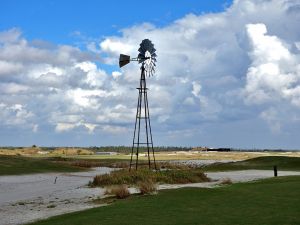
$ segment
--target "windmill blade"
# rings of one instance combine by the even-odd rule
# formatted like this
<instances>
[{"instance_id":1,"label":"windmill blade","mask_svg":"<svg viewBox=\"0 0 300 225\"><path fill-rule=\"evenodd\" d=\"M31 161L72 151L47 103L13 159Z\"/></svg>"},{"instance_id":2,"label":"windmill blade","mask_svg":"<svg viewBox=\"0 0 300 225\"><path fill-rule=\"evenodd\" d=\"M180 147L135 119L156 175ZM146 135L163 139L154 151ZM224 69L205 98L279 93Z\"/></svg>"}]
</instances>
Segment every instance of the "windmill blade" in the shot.
<instances>
[{"instance_id":1,"label":"windmill blade","mask_svg":"<svg viewBox=\"0 0 300 225\"><path fill-rule=\"evenodd\" d=\"M141 45L139 49L137 50L141 53L144 54L146 52L145 47Z\"/></svg>"},{"instance_id":2,"label":"windmill blade","mask_svg":"<svg viewBox=\"0 0 300 225\"><path fill-rule=\"evenodd\" d=\"M150 55L152 56L150 57L156 58L157 57L156 53L154 53Z\"/></svg>"},{"instance_id":3,"label":"windmill blade","mask_svg":"<svg viewBox=\"0 0 300 225\"><path fill-rule=\"evenodd\" d=\"M149 53L150 51L151 55L155 53L156 52L156 48L155 50L154 46L150 49Z\"/></svg>"},{"instance_id":4,"label":"windmill blade","mask_svg":"<svg viewBox=\"0 0 300 225\"><path fill-rule=\"evenodd\" d=\"M141 44L145 52L147 50L149 46L148 45L148 41L145 41L149 39L144 39L146 40L143 40Z\"/></svg>"},{"instance_id":5,"label":"windmill blade","mask_svg":"<svg viewBox=\"0 0 300 225\"><path fill-rule=\"evenodd\" d=\"M154 67L152 67L151 71L152 73L152 70L154 75L155 71Z\"/></svg>"}]
</instances>

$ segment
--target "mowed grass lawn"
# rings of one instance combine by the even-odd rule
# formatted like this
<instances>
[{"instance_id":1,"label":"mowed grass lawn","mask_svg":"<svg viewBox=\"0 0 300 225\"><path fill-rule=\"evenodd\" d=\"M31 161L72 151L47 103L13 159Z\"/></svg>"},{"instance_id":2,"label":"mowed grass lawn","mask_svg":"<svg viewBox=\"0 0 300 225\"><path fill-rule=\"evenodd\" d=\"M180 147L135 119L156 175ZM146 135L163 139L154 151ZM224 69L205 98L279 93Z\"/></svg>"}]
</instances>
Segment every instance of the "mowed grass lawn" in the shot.
<instances>
[{"instance_id":1,"label":"mowed grass lawn","mask_svg":"<svg viewBox=\"0 0 300 225\"><path fill-rule=\"evenodd\" d=\"M34 173L57 172L69 172L82 171L85 169L77 167L57 162L53 162L47 159L36 158L32 158L19 156L0 156L0 175L9 175L30 174Z\"/></svg>"},{"instance_id":2,"label":"mowed grass lawn","mask_svg":"<svg viewBox=\"0 0 300 225\"><path fill-rule=\"evenodd\" d=\"M259 157L246 160L228 163L221 163L209 165L205 167L203 167L203 170L208 171L220 171L241 170L255 169L268 170L273 170L273 166L275 166L276 165L278 170L280 170L300 171L300 157L295 157L275 156L269 156L265 157Z\"/></svg>"},{"instance_id":3,"label":"mowed grass lawn","mask_svg":"<svg viewBox=\"0 0 300 225\"><path fill-rule=\"evenodd\" d=\"M34 223L31 225L63 225L68 224L77 225L82 224L87 225L134 225L169 225L167 224L178 225L190 224L197 225L280 225L295 225L300 224L300 176L296 177L278 177L250 183L240 183L211 189L197 188L188 188L173 190L160 191L158 195L144 196L137 196L123 200L119 200L111 205L63 215Z\"/></svg>"}]
</instances>

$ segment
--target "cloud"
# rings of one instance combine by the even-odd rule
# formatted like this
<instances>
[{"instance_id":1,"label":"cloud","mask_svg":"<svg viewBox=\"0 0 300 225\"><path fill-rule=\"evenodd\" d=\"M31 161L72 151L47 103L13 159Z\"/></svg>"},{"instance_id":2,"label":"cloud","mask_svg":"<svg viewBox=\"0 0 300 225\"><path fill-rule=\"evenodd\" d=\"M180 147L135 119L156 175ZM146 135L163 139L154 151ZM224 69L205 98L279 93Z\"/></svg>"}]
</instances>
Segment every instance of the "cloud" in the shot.
<instances>
[{"instance_id":1,"label":"cloud","mask_svg":"<svg viewBox=\"0 0 300 225\"><path fill-rule=\"evenodd\" d=\"M34 113L27 109L26 110L26 106L19 104L15 104L9 105L2 103L0 103L0 109L1 119L1 123L10 126L24 126L31 127L33 126L32 122L34 118Z\"/></svg>"},{"instance_id":2,"label":"cloud","mask_svg":"<svg viewBox=\"0 0 300 225\"><path fill-rule=\"evenodd\" d=\"M280 119L279 119L277 110L273 108L271 108L267 110L262 112L260 115L261 117L262 118L267 121L270 126L272 132L276 134L279 134L281 131L281 124Z\"/></svg>"},{"instance_id":3,"label":"cloud","mask_svg":"<svg viewBox=\"0 0 300 225\"><path fill-rule=\"evenodd\" d=\"M276 101L283 99L289 100L294 104L296 103L294 97L300 97L295 95L300 83L300 75L297 68L300 64L299 55L295 55L290 52L287 46L278 37L267 35L267 27L263 24L249 24L247 27L248 35L253 48L249 55L252 59L252 63L248 70L246 89L247 101L254 103L260 103Z\"/></svg>"},{"instance_id":4,"label":"cloud","mask_svg":"<svg viewBox=\"0 0 300 225\"><path fill-rule=\"evenodd\" d=\"M38 135L41 131L64 133L87 135L97 139L100 134L107 138L130 133L133 125L137 101L137 90L140 73L138 64L132 62L118 71L118 57L121 52L136 57L139 44L145 38L151 39L157 50L157 67L155 76L147 78L148 96L153 129L159 143L170 145L176 140L185 145L209 145L222 146L228 142L228 135L239 136L246 123L255 129L243 134L243 147L254 144L272 146L271 137L283 132L291 133L300 132L290 124L299 124L298 116L300 103L300 90L299 83L300 71L299 54L300 32L297 22L300 18L299 4L295 1L283 0L237 0L223 12L197 15L189 14L165 26L159 27L148 23L140 24L121 30L119 35L104 38L96 46L94 37L87 45L87 52L69 45L57 45L40 41L29 41L24 38L20 29L13 29L0 32L0 103L3 109L3 118L11 122L4 122L4 126L27 127ZM262 130L262 120L270 127L271 133L265 133L255 140L244 138ZM114 67L113 72L106 71L107 65ZM21 105L19 113L13 108L17 105ZM299 143L291 143L290 146L295 146ZM260 140L265 137L266 143ZM285 139L277 138L284 143ZM114 140L114 144L122 144Z\"/></svg>"},{"instance_id":5,"label":"cloud","mask_svg":"<svg viewBox=\"0 0 300 225\"><path fill-rule=\"evenodd\" d=\"M124 96L127 88L121 87L115 81L120 74L116 71L113 77L97 66L92 60L94 54L85 52L71 46L54 46L45 44L36 46L36 43L32 43L23 38L20 30L16 29L0 32L0 85L1 89L0 104L3 109L2 112L3 124L9 126L14 126L17 130L19 126L27 127L37 134L45 127L54 127L56 132L71 132L75 129L85 129L88 133L92 134L96 128L102 124L106 126L112 115L105 114L114 109L118 102L118 96ZM103 117L103 121L98 121L99 116ZM113 125L111 125L111 130L113 130Z\"/></svg>"}]
</instances>

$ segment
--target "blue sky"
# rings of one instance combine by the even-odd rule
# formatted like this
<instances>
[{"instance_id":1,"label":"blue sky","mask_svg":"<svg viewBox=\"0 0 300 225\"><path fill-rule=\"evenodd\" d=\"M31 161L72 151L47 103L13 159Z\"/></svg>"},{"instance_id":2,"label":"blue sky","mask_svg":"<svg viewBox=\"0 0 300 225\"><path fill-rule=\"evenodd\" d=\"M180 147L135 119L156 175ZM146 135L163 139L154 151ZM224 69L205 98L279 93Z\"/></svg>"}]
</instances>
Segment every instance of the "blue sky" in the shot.
<instances>
[{"instance_id":1,"label":"blue sky","mask_svg":"<svg viewBox=\"0 0 300 225\"><path fill-rule=\"evenodd\" d=\"M164 26L190 13L198 14L210 12L218 12L224 10L225 7L229 5L231 1L225 0L201 1L193 0L183 1L179 0L169 1L161 1L155 0L142 4L141 1L123 1L113 0L107 1L85 0L87 1L55 0L41 1L35 0L23 1L14 0L10 1L2 1L0 11L0 29L5 30L13 27L17 27L21 28L26 38L31 39L40 39L60 44L76 44L77 39L76 32L80 32L85 37L100 39L112 35L117 35L121 29L146 22L152 23L158 26Z\"/></svg>"},{"instance_id":2,"label":"blue sky","mask_svg":"<svg viewBox=\"0 0 300 225\"><path fill-rule=\"evenodd\" d=\"M300 115L300 34L298 27L300 3L296 1L275 0L195 1L153 1L142 4L138 1L1 1L0 6L0 146L12 145L25 146L34 144L44 146L70 146L131 145L137 97L136 89L139 79L139 64L132 63L122 68L118 68L118 57L120 53L136 56L139 43L146 38L151 39L156 47L158 58L155 76L148 78L150 111L155 145L170 145L249 148L299 149Z\"/></svg>"}]
</instances>

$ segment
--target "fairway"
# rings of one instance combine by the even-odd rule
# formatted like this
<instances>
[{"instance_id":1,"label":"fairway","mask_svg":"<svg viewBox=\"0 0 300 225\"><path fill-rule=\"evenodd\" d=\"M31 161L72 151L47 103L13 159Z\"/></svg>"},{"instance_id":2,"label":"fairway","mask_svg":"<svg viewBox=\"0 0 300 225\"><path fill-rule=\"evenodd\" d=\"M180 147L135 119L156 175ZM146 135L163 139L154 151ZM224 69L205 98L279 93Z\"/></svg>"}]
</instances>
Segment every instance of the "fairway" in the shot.
<instances>
[{"instance_id":1,"label":"fairway","mask_svg":"<svg viewBox=\"0 0 300 225\"><path fill-rule=\"evenodd\" d=\"M115 158L86 156L62 157L54 157L50 158L42 157L34 157L10 156L0 155L0 175L8 175L27 174L36 173L59 172L70 172L83 171L89 168L87 166L99 167L101 166L108 167L128 167L128 160L121 157L115 156ZM202 167L203 170L208 172L217 171L246 170L250 169L271 170L275 164L277 166L279 171L281 170L300 171L300 157L271 156L252 158L247 160L234 162L213 164Z\"/></svg>"},{"instance_id":2,"label":"fairway","mask_svg":"<svg viewBox=\"0 0 300 225\"><path fill-rule=\"evenodd\" d=\"M109 206L96 208L84 211L57 216L40 222L32 223L32 225L56 225L71 224L78 225L82 224L97 225L141 224L146 225L176 224L180 225L185 224L212 225L216 224L221 225L230 225L234 224L249 225L255 225L259 224L270 225L293 225L300 224L300 218L299 214L300 208L300 176L296 177L280 177L249 183L242 183L211 189L194 188L160 191L158 195L130 197L130 199L118 201Z\"/></svg>"},{"instance_id":3,"label":"fairway","mask_svg":"<svg viewBox=\"0 0 300 225\"><path fill-rule=\"evenodd\" d=\"M222 163L212 164L207 166L203 168L205 171L220 171L241 170L257 169L262 170L272 170L275 165L277 166L278 170L283 170L300 171L300 157L295 157L275 156L269 156L265 157L259 157L242 161L227 163Z\"/></svg>"},{"instance_id":4,"label":"fairway","mask_svg":"<svg viewBox=\"0 0 300 225\"><path fill-rule=\"evenodd\" d=\"M167 160L165 161L174 160L234 160L232 161L239 160L245 160L258 157L280 156L285 157L300 157L300 153L298 152L251 152L243 151L221 152L199 151L174 151L166 152L160 151L162 152L156 152L155 156L157 160ZM126 160L130 160L130 154L119 153L115 155L70 155L66 156L62 155L56 155L58 156L75 159L103 160L104 159ZM147 154L143 153L139 155L139 160L147 160Z\"/></svg>"},{"instance_id":5,"label":"fairway","mask_svg":"<svg viewBox=\"0 0 300 225\"><path fill-rule=\"evenodd\" d=\"M86 169L82 168L73 166L61 163L55 162L50 161L46 159L17 156L6 156L0 155L0 175L14 175L27 174L36 173L59 172L70 172L83 171Z\"/></svg>"}]
</instances>

